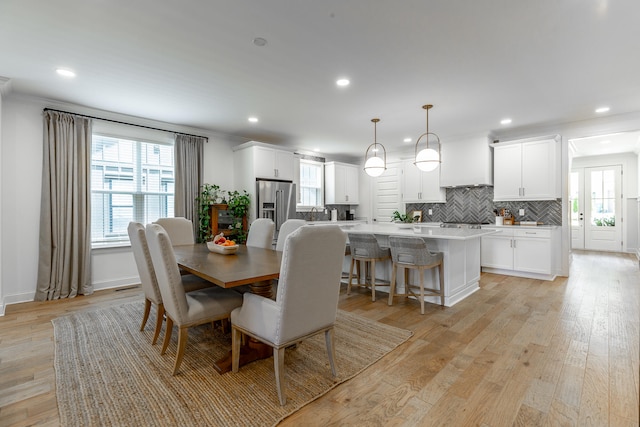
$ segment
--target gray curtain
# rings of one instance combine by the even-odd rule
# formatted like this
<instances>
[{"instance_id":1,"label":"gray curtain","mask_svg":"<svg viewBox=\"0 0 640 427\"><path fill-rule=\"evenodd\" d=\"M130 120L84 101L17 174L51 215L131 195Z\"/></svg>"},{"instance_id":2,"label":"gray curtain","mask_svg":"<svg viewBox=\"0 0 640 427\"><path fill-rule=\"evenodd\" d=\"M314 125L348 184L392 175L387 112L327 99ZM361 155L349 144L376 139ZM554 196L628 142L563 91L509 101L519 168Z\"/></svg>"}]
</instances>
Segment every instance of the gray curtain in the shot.
<instances>
[{"instance_id":1,"label":"gray curtain","mask_svg":"<svg viewBox=\"0 0 640 427\"><path fill-rule=\"evenodd\" d=\"M81 294L87 295L94 292L91 283L90 180L91 152L91 120L61 112L44 111L44 143L39 241L39 258L37 284L35 300L40 301L71 297Z\"/></svg>"},{"instance_id":2,"label":"gray curtain","mask_svg":"<svg viewBox=\"0 0 640 427\"><path fill-rule=\"evenodd\" d=\"M197 204L195 199L199 194L203 178L203 156L204 144L207 138L181 134L176 134L175 139L175 211L174 213L176 217L183 217L192 220L194 229L194 236L196 236L199 222Z\"/></svg>"}]
</instances>

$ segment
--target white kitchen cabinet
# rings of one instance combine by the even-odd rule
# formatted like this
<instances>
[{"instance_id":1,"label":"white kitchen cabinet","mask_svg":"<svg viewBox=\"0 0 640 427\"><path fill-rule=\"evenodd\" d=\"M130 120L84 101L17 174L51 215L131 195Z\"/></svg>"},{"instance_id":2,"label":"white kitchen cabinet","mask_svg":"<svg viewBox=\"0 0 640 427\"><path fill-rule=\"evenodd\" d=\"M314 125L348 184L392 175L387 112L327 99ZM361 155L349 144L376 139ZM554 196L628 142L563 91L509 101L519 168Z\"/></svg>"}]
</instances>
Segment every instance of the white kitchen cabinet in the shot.
<instances>
[{"instance_id":1,"label":"white kitchen cabinet","mask_svg":"<svg viewBox=\"0 0 640 427\"><path fill-rule=\"evenodd\" d=\"M413 163L413 159L403 161L402 166L402 181L403 185L402 198L402 202L419 202L423 203L428 202L442 203L446 202L446 190L440 187L440 166L433 171L425 172L417 168Z\"/></svg>"},{"instance_id":2,"label":"white kitchen cabinet","mask_svg":"<svg viewBox=\"0 0 640 427\"><path fill-rule=\"evenodd\" d=\"M325 165L325 204L340 204L355 205L359 203L358 190L359 171L358 166L336 162L327 162Z\"/></svg>"},{"instance_id":3,"label":"white kitchen cabinet","mask_svg":"<svg viewBox=\"0 0 640 427\"><path fill-rule=\"evenodd\" d=\"M520 142L507 142L492 144L494 148L494 201L523 200L554 200L560 198L560 146L557 138L546 138Z\"/></svg>"},{"instance_id":4,"label":"white kitchen cabinet","mask_svg":"<svg viewBox=\"0 0 640 427\"><path fill-rule=\"evenodd\" d=\"M478 136L455 139L448 139L443 142L441 149L442 158L440 178L440 187L446 187L469 186L480 186L493 185L493 157L489 139L486 135L478 135Z\"/></svg>"},{"instance_id":5,"label":"white kitchen cabinet","mask_svg":"<svg viewBox=\"0 0 640 427\"><path fill-rule=\"evenodd\" d=\"M481 242L481 264L483 271L517 275L527 277L536 277L550 279L554 276L552 263L554 251L552 235L552 230L548 229L524 228L513 228L503 227L498 229L498 233L491 235L483 236Z\"/></svg>"},{"instance_id":6,"label":"white kitchen cabinet","mask_svg":"<svg viewBox=\"0 0 640 427\"><path fill-rule=\"evenodd\" d=\"M256 178L274 179L291 181L294 177L294 156L292 152L259 146L252 147L254 151L254 170Z\"/></svg>"}]
</instances>

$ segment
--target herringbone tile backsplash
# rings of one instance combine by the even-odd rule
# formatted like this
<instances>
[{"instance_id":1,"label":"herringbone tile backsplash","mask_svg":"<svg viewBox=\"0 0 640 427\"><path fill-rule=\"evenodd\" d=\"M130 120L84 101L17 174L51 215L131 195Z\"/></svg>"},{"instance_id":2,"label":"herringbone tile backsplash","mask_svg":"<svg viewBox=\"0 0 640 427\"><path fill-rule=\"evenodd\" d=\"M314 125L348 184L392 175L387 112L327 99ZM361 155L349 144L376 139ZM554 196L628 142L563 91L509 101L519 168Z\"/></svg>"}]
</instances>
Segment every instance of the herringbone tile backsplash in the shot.
<instances>
[{"instance_id":1,"label":"herringbone tile backsplash","mask_svg":"<svg viewBox=\"0 0 640 427\"><path fill-rule=\"evenodd\" d=\"M493 187L458 187L446 189L446 203L432 203L418 204L410 203L406 205L406 212L417 210L422 211L424 222L456 222L479 223L494 223L496 218L492 210L509 209L517 221L537 221L547 225L562 225L562 204L561 200L546 201L493 202ZM525 216L518 216L519 209L525 209ZM433 215L428 215L428 209L432 209Z\"/></svg>"}]
</instances>

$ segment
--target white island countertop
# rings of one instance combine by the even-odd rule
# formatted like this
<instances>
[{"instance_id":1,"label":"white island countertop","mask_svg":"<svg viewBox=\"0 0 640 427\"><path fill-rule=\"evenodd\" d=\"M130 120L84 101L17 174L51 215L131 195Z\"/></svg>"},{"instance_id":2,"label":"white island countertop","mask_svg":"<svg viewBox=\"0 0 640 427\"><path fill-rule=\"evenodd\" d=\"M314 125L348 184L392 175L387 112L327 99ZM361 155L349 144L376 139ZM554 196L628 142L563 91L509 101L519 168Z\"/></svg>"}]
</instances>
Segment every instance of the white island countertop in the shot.
<instances>
[{"instance_id":1,"label":"white island countertop","mask_svg":"<svg viewBox=\"0 0 640 427\"><path fill-rule=\"evenodd\" d=\"M467 240L479 238L483 236L496 233L497 229L476 229L454 228L441 228L438 226L428 226L417 224L399 224L395 223L385 224L343 224L338 224L342 230L348 233L368 233L383 236L395 235L402 236L413 236L431 239L458 240Z\"/></svg>"}]
</instances>

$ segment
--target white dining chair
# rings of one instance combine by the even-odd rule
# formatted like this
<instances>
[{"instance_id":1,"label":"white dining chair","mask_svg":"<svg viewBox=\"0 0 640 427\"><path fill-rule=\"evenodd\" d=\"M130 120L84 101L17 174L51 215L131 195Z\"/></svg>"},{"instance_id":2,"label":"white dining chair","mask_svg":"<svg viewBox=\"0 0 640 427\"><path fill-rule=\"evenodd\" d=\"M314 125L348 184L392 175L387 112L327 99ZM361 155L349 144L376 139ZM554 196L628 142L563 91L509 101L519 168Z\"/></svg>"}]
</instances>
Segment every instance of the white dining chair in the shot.
<instances>
[{"instance_id":1,"label":"white dining chair","mask_svg":"<svg viewBox=\"0 0 640 427\"><path fill-rule=\"evenodd\" d=\"M167 319L166 328L161 354L165 353L171 339L173 324L177 325L179 331L176 358L174 363L173 376L177 373L184 355L188 334L188 328L199 325L229 318L231 310L242 305L242 296L231 289L224 289L216 286L193 292L186 293L182 285L182 279L169 237L163 227L157 224L149 224L146 229L146 235L151 256Z\"/></svg>"},{"instance_id":2,"label":"white dining chair","mask_svg":"<svg viewBox=\"0 0 640 427\"><path fill-rule=\"evenodd\" d=\"M276 245L276 251L283 251L286 239L292 232L305 225L307 221L300 219L288 219L282 224L278 233Z\"/></svg>"},{"instance_id":3,"label":"white dining chair","mask_svg":"<svg viewBox=\"0 0 640 427\"><path fill-rule=\"evenodd\" d=\"M162 302L162 298L150 254L145 233L145 227L140 223L134 222L130 222L128 226L128 233L131 245L145 298L145 306L140 331L143 331L150 314L151 307L154 303L157 308L157 314L155 327L152 342L152 346L156 343L160 333L164 317L164 306ZM183 287L185 292L190 292L209 287L216 286L205 280L193 275L184 275L182 278Z\"/></svg>"},{"instance_id":4,"label":"white dining chair","mask_svg":"<svg viewBox=\"0 0 640 427\"><path fill-rule=\"evenodd\" d=\"M239 366L241 335L245 334L274 348L274 367L278 398L281 405L286 405L284 378L284 364L285 348L316 334L324 333L332 375L336 376L335 356L333 338L333 330L337 312L337 307L340 287L339 283L347 236L338 226L311 226L298 228L286 240L282 256L278 295L275 301L250 293L244 293L242 307L231 312L232 334L232 372L238 372Z\"/></svg>"},{"instance_id":5,"label":"white dining chair","mask_svg":"<svg viewBox=\"0 0 640 427\"><path fill-rule=\"evenodd\" d=\"M271 219L265 218L259 218L253 221L249 229L246 244L246 246L259 247L268 249L272 249L275 228L275 224Z\"/></svg>"},{"instance_id":6,"label":"white dining chair","mask_svg":"<svg viewBox=\"0 0 640 427\"><path fill-rule=\"evenodd\" d=\"M168 217L166 218L158 218L154 223L162 226L166 231L171 241L172 245L181 245L194 244L195 242L193 224L192 220L182 217Z\"/></svg>"}]
</instances>

